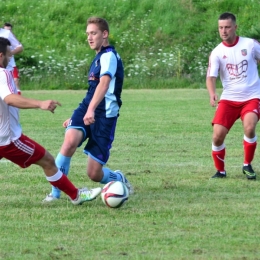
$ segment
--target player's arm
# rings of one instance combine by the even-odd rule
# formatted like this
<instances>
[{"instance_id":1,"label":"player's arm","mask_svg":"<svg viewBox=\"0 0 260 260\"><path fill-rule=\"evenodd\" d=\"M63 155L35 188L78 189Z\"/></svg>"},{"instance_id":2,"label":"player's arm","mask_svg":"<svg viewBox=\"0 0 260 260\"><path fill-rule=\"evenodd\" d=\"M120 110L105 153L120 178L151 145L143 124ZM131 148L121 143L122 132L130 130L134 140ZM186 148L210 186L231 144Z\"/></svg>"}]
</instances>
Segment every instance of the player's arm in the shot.
<instances>
[{"instance_id":1,"label":"player's arm","mask_svg":"<svg viewBox=\"0 0 260 260\"><path fill-rule=\"evenodd\" d=\"M216 91L216 82L218 74L219 68L219 64L218 57L212 52L209 57L208 67L207 71L206 80L206 85L210 98L210 105L214 107L215 105L216 107L216 102L218 99L218 97Z\"/></svg>"},{"instance_id":2,"label":"player's arm","mask_svg":"<svg viewBox=\"0 0 260 260\"><path fill-rule=\"evenodd\" d=\"M83 120L86 125L87 125L91 124L95 122L95 110L99 104L103 99L109 87L110 82L111 80L110 76L105 74L100 79L100 81L96 89L92 99L89 105L87 112L84 117Z\"/></svg>"},{"instance_id":3,"label":"player's arm","mask_svg":"<svg viewBox=\"0 0 260 260\"><path fill-rule=\"evenodd\" d=\"M13 33L14 32L10 32L8 39L10 41L12 48L13 46L12 55L15 55L21 53L23 50L23 45L21 44Z\"/></svg>"},{"instance_id":4,"label":"player's arm","mask_svg":"<svg viewBox=\"0 0 260 260\"><path fill-rule=\"evenodd\" d=\"M106 94L109 88L109 85L111 80L114 76L116 72L117 66L117 59L116 55L112 52L108 52L106 53L101 55L100 62L101 66L100 75L100 80L92 99L89 105L87 112L84 117L83 120L86 125L87 125L91 124L95 122L95 110Z\"/></svg>"},{"instance_id":5,"label":"player's arm","mask_svg":"<svg viewBox=\"0 0 260 260\"><path fill-rule=\"evenodd\" d=\"M207 76L206 80L206 84L207 88L210 98L210 102L211 106L216 106L216 102L218 99L218 97L216 93L216 80L217 78L215 77Z\"/></svg>"},{"instance_id":6,"label":"player's arm","mask_svg":"<svg viewBox=\"0 0 260 260\"><path fill-rule=\"evenodd\" d=\"M14 49L11 51L12 55L15 55L21 53L23 51L23 47L24 46L20 45L18 46Z\"/></svg>"},{"instance_id":7,"label":"player's arm","mask_svg":"<svg viewBox=\"0 0 260 260\"><path fill-rule=\"evenodd\" d=\"M43 110L48 110L52 112L53 114L58 104L59 106L61 105L58 101L52 100L47 100L43 101L34 99L27 98L23 96L15 94L10 94L6 96L5 95L4 101L7 105L16 107L22 109L28 109L39 108Z\"/></svg>"}]
</instances>

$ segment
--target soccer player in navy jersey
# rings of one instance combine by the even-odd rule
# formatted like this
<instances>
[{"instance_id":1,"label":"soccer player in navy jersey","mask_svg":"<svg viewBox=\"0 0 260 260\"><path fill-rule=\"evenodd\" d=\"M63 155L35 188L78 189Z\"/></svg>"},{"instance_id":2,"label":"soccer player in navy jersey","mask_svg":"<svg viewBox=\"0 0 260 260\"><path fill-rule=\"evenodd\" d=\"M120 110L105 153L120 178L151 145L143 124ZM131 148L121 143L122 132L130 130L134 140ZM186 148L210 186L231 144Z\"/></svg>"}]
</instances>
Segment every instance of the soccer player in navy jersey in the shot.
<instances>
[{"instance_id":1,"label":"soccer player in navy jersey","mask_svg":"<svg viewBox=\"0 0 260 260\"><path fill-rule=\"evenodd\" d=\"M214 117L212 122L213 128L212 155L217 172L211 178L221 178L226 177L225 162L225 145L224 141L227 134L237 119L241 117L244 133L243 143L244 151L244 159L242 171L246 176L248 180L252 180L256 179L256 174L253 169L251 163L253 160L257 143L257 138L255 130L260 114L260 82L257 65L260 60L260 44L255 40L249 38L237 36L236 31L237 27L235 14L229 13L224 13L219 16L218 23L219 34L222 41L212 52L210 56L206 82L210 97L210 105L215 106L218 98L216 91L216 80L219 73L223 87L223 91Z\"/></svg>"},{"instance_id":2,"label":"soccer player in navy jersey","mask_svg":"<svg viewBox=\"0 0 260 260\"><path fill-rule=\"evenodd\" d=\"M115 131L120 108L122 104L121 97L124 75L124 70L121 58L112 45L109 45L108 36L109 38L109 25L105 19L97 17L92 17L87 20L87 27L86 31L89 47L97 53L91 64L88 75L88 90L85 96L70 118L65 121L62 125L66 128L64 140L59 153L56 158L56 165L66 176L69 172L71 159L76 150L82 143L86 141L84 153L88 155L87 174L91 180L105 184L111 181L121 181L125 183L128 188L130 193L134 193L132 187L121 171L112 171L111 169L104 167L109 158L111 145L114 139ZM53 187L51 192L42 202L50 202L60 198L60 189Z\"/></svg>"}]
</instances>

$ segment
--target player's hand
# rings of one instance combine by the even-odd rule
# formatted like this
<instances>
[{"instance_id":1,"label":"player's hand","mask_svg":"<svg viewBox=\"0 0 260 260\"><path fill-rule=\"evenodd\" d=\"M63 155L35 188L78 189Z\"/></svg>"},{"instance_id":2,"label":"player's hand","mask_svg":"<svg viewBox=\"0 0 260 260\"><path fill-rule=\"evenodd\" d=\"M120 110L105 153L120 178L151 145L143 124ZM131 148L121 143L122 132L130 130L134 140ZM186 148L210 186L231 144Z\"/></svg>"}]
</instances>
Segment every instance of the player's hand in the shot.
<instances>
[{"instance_id":1,"label":"player's hand","mask_svg":"<svg viewBox=\"0 0 260 260\"><path fill-rule=\"evenodd\" d=\"M40 108L43 110L48 110L53 113L54 113L55 108L56 110L57 105L61 106L61 105L58 101L52 100L44 100L46 101L42 101L40 105Z\"/></svg>"},{"instance_id":2,"label":"player's hand","mask_svg":"<svg viewBox=\"0 0 260 260\"><path fill-rule=\"evenodd\" d=\"M95 121L95 113L91 111L87 111L87 112L84 117L83 120L85 125L89 125L94 123Z\"/></svg>"},{"instance_id":3,"label":"player's hand","mask_svg":"<svg viewBox=\"0 0 260 260\"><path fill-rule=\"evenodd\" d=\"M63 122L63 127L66 128L67 128L71 119L71 118L68 119Z\"/></svg>"},{"instance_id":4,"label":"player's hand","mask_svg":"<svg viewBox=\"0 0 260 260\"><path fill-rule=\"evenodd\" d=\"M210 104L213 108L214 107L217 105L218 98L218 95L217 94L213 94L215 95L210 96Z\"/></svg>"}]
</instances>

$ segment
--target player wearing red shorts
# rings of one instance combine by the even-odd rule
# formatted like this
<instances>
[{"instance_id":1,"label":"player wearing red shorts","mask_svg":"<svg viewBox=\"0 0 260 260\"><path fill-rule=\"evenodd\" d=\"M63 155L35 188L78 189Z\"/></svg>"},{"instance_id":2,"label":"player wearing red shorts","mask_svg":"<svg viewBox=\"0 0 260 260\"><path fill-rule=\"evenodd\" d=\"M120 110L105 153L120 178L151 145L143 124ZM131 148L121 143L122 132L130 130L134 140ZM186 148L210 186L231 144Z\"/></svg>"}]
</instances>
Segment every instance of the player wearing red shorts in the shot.
<instances>
[{"instance_id":1,"label":"player wearing red shorts","mask_svg":"<svg viewBox=\"0 0 260 260\"><path fill-rule=\"evenodd\" d=\"M21 94L20 86L19 81L19 71L16 65L15 59L13 54L9 62L8 68L11 67L12 67L12 73L14 80L15 83L18 91L18 94ZM6 22L4 25L4 29L12 31L12 29L13 27L11 23Z\"/></svg>"},{"instance_id":2,"label":"player wearing red shorts","mask_svg":"<svg viewBox=\"0 0 260 260\"><path fill-rule=\"evenodd\" d=\"M218 29L222 42L214 49L210 55L206 81L207 88L209 93L211 106L215 106L218 99L216 92L216 80L219 73L223 88L223 91L212 122L213 128L212 155L217 172L211 178L221 178L226 177L225 162L225 146L224 141L227 134L237 119L241 118L243 124L244 134L243 147L244 145L244 162L242 170L248 179L256 179L256 175L251 164L253 160L257 143L257 137L255 131L257 123L259 119L260 108L260 82L257 68L257 64L260 59L260 44L253 39L241 37L236 35L237 24L235 15L231 13L224 13L219 16L218 23Z\"/></svg>"},{"instance_id":3,"label":"player wearing red shorts","mask_svg":"<svg viewBox=\"0 0 260 260\"><path fill-rule=\"evenodd\" d=\"M12 72L17 89L17 93L20 94L21 94L19 83L19 73L15 62L14 55L21 53L23 51L23 47L22 45L15 36L12 32L12 24L8 23L5 23L3 28L0 28L0 37L2 37L6 38L10 41L11 45L11 50L12 56L9 61L8 66L5 68L11 72Z\"/></svg>"},{"instance_id":4,"label":"player wearing red shorts","mask_svg":"<svg viewBox=\"0 0 260 260\"><path fill-rule=\"evenodd\" d=\"M25 109L32 108L39 108L43 110L48 110L53 112L60 103L58 101L50 100L42 101L33 99L29 99L17 94L17 91L11 72L6 69L9 61L12 55L10 45L10 41L6 38L0 37L0 159L4 158L11 161L23 168L29 167L32 164L40 165L45 173L46 177L50 184L60 189L70 197L72 203L76 205L88 201L95 199L101 192L101 187L89 190L85 188L77 189L70 181L65 174L60 171L56 166L53 156L43 147L33 140L28 137L23 135L19 120L19 108Z\"/></svg>"}]
</instances>

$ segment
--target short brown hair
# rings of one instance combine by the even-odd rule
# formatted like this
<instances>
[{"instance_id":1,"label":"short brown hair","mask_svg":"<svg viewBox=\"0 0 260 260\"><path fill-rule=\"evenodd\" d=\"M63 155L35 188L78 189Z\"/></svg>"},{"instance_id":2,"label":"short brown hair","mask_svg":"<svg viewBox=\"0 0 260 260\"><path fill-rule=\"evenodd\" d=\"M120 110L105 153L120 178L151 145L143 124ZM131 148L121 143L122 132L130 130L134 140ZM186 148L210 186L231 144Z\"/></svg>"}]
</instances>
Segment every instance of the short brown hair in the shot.
<instances>
[{"instance_id":1,"label":"short brown hair","mask_svg":"<svg viewBox=\"0 0 260 260\"><path fill-rule=\"evenodd\" d=\"M92 24L92 23L97 25L102 32L107 31L108 31L109 34L109 27L108 23L105 19L98 17L90 17L87 21L87 25Z\"/></svg>"}]
</instances>

